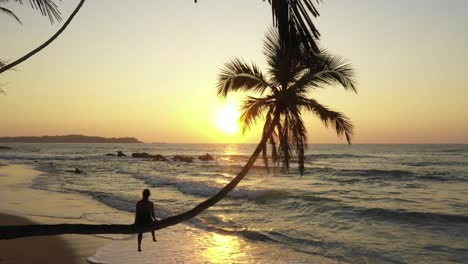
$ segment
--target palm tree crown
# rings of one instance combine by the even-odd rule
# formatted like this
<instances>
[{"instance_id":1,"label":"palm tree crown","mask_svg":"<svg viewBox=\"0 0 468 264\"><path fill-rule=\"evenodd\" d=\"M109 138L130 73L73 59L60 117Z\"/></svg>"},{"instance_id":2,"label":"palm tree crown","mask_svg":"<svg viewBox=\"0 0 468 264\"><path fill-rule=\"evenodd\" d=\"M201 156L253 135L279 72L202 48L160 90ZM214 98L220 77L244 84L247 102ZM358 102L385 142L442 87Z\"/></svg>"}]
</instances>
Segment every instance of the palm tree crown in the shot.
<instances>
[{"instance_id":1,"label":"palm tree crown","mask_svg":"<svg viewBox=\"0 0 468 264\"><path fill-rule=\"evenodd\" d=\"M353 132L353 126L349 119L341 113L330 109L309 96L310 92L325 85L339 84L347 90L357 92L353 68L346 61L323 50L311 60L302 61L282 47L278 33L271 29L266 38L264 45L264 53L267 59L267 74L262 73L255 64L250 65L241 59L234 59L227 63L219 76L218 89L218 95L225 98L229 93L239 91L257 94L259 96L248 96L241 107L242 114L240 118L243 124L243 131L248 130L258 119L265 118L265 122L263 130L264 144L262 149L264 161L268 169L267 148L267 142L271 143L271 159L276 166L280 161L288 171L293 151L297 154L300 173L303 174L305 157L304 153L307 147L307 131L302 118L302 111L306 110L319 117L326 127L330 126L334 128L338 136L344 135L350 145ZM305 53L308 49L300 49Z\"/></svg>"}]
</instances>

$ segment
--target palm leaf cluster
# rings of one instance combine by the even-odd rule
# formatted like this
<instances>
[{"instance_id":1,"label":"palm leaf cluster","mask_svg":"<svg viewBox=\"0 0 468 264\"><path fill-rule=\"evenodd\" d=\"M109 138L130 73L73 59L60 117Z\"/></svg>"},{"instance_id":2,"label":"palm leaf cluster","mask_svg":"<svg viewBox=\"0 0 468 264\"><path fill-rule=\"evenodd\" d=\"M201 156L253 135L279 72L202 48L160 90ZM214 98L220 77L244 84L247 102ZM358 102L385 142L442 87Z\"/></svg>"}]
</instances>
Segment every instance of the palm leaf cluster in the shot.
<instances>
[{"instance_id":1,"label":"palm leaf cluster","mask_svg":"<svg viewBox=\"0 0 468 264\"><path fill-rule=\"evenodd\" d=\"M317 40L320 38L320 34L313 22L311 18L319 16L319 13L314 4L314 2L318 3L322 1L318 0L314 1L312 0L268 0L272 7L272 12L275 25L278 29L281 44L288 48L293 49L300 47L318 54L320 51L317 44ZM307 56L309 54L303 54Z\"/></svg>"},{"instance_id":2,"label":"palm leaf cluster","mask_svg":"<svg viewBox=\"0 0 468 264\"><path fill-rule=\"evenodd\" d=\"M310 112L319 118L326 127L332 127L339 137L344 135L350 144L353 132L353 126L349 119L343 114L319 103L318 101L310 97L311 92L322 87L338 84L348 91L356 92L356 81L354 77L354 71L350 64L338 56L334 56L323 50L305 63L299 60L281 45L279 33L271 29L266 38L264 45L264 53L267 59L268 68L265 75L255 64L247 64L244 60L236 58L227 63L220 73L217 88L218 96L225 97L232 92L246 92L250 94L244 101L241 107L241 119L244 132L251 128L259 119L265 120L263 131L263 137L268 137L263 146L263 159L268 169L267 144L271 144L271 159L275 166L281 164L289 171L291 158L295 152L297 156L300 173L304 173L305 151L307 147L307 130L304 124L302 112ZM303 53L308 52L304 49L299 50Z\"/></svg>"},{"instance_id":3,"label":"palm leaf cluster","mask_svg":"<svg viewBox=\"0 0 468 264\"><path fill-rule=\"evenodd\" d=\"M62 17L57 5L51 0L0 0L0 4L8 3L13 2L21 4L28 4L31 8L40 12L43 16L47 16L52 24L56 21L61 23ZM21 20L10 10L4 7L0 6L0 14L3 14L9 16L14 19L19 23L22 24Z\"/></svg>"}]
</instances>

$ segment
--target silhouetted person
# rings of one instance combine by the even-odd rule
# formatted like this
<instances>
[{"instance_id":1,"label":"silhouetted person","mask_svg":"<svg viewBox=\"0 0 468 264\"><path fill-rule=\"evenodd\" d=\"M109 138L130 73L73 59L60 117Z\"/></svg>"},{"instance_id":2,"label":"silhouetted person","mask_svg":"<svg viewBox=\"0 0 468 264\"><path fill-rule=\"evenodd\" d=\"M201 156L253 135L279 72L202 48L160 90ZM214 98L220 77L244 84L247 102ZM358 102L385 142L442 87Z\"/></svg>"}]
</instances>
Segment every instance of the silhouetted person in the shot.
<instances>
[{"instance_id":1,"label":"silhouetted person","mask_svg":"<svg viewBox=\"0 0 468 264\"><path fill-rule=\"evenodd\" d=\"M142 195L142 199L136 203L135 225L140 226L148 226L152 224L152 223L156 221L155 216L154 210L154 206L153 202L149 201L150 193L149 189L144 189ZM141 243L143 236L142 232L138 234L138 251L141 251ZM154 243L156 241L155 235L154 231L151 231Z\"/></svg>"}]
</instances>

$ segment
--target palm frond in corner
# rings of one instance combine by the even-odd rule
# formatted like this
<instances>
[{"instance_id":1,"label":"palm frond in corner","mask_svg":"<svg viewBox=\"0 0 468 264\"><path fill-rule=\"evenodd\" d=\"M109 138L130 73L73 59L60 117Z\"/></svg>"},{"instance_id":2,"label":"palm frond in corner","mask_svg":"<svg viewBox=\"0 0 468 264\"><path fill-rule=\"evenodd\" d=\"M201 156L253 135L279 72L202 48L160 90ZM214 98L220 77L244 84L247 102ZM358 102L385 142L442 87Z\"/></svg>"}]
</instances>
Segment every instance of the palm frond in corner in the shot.
<instances>
[{"instance_id":1,"label":"palm frond in corner","mask_svg":"<svg viewBox=\"0 0 468 264\"><path fill-rule=\"evenodd\" d=\"M52 24L55 22L59 22L59 24L62 20L62 17L57 5L56 5L54 1L50 0L1 0L0 2L15 2L21 4L28 4L31 8L40 12L43 16L47 16Z\"/></svg>"},{"instance_id":2,"label":"palm frond in corner","mask_svg":"<svg viewBox=\"0 0 468 264\"><path fill-rule=\"evenodd\" d=\"M22 25L22 21L10 10L6 8L2 7L0 7L0 14L3 14L8 16L12 18L18 22L18 23ZM1 67L3 67L1 63L0 66Z\"/></svg>"}]
</instances>

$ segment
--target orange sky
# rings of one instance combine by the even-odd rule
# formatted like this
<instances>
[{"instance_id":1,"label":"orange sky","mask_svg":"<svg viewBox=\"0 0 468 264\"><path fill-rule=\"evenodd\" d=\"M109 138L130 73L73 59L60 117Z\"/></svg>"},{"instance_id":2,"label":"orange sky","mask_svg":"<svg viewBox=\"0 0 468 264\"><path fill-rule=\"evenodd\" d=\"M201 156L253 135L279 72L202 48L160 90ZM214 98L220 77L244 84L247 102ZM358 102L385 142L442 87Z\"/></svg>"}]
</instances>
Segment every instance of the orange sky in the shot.
<instances>
[{"instance_id":1,"label":"orange sky","mask_svg":"<svg viewBox=\"0 0 468 264\"><path fill-rule=\"evenodd\" d=\"M216 98L216 80L219 70L226 61L233 57L242 57L263 67L265 63L261 51L264 32L271 23L271 13L267 2L249 0L225 1L205 0L195 4L191 1L147 1L139 2L102 0L87 2L65 33L49 47L13 71L3 74L0 78L8 95L0 95L0 136L79 134L106 136L134 136L146 142L200 142L204 143L227 142L253 143L259 140L258 129L243 136L240 132L231 135L219 129L218 115L225 105L236 105L242 96L230 98L226 101ZM322 103L344 112L353 120L356 127L355 143L468 143L468 124L465 117L468 113L467 90L468 33L466 29L468 2L460 0L442 1L428 0L400 1L348 0L338 1L326 0L318 7L322 15L317 22L322 36L322 46L349 59L357 70L359 95L348 93L340 88L327 88L314 94ZM24 23L22 27L10 19L0 15L0 58L11 61L35 47L53 33L57 28L25 6L18 6L12 3L8 6L17 12ZM306 118L311 143L344 143L344 139L337 139L333 131L325 129L311 116ZM66 17L77 1L65 1L58 4Z\"/></svg>"}]
</instances>

